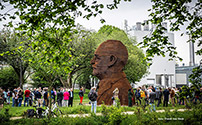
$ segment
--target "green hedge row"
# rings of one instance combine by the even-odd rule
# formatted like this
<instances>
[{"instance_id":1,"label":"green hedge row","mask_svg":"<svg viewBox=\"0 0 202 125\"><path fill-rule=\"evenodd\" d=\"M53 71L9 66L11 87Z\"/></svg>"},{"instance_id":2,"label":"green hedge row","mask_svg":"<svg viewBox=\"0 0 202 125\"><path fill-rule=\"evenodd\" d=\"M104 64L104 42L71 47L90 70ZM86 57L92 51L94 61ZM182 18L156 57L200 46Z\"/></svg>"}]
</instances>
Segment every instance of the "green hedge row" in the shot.
<instances>
[{"instance_id":1,"label":"green hedge row","mask_svg":"<svg viewBox=\"0 0 202 125\"><path fill-rule=\"evenodd\" d=\"M54 124L61 125L78 125L82 124L87 125L101 125L105 124L116 125L120 124L121 125L127 125L132 124L130 125L143 124L153 124L157 125L164 124L175 124L179 125L183 124L190 125L200 125L202 122L202 105L197 105L194 109L193 107L192 111L178 112L177 110L173 112L169 112L169 110L163 113L151 112L146 113L141 110L135 110L133 115L126 115L122 114L123 110L122 108L114 107L108 107L104 105L102 105L102 116L97 116L93 114L92 113L90 117L78 117L74 118L66 117L62 117L47 119L34 119L36 118L29 119L9 120L8 119L4 120L1 120L5 118L1 117L0 119L1 119L0 123L3 124L15 125L20 124L20 125L29 124L37 124L35 125L41 124L45 124L56 125Z\"/></svg>"}]
</instances>

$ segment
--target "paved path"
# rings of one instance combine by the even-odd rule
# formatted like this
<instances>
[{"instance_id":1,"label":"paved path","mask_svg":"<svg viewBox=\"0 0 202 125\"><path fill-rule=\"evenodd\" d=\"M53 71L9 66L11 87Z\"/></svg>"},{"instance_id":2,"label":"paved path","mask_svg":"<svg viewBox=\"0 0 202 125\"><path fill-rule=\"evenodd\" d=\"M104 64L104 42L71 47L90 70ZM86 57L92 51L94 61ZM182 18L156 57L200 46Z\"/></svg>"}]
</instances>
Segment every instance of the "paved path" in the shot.
<instances>
[{"instance_id":1,"label":"paved path","mask_svg":"<svg viewBox=\"0 0 202 125\"><path fill-rule=\"evenodd\" d=\"M72 118L79 117L86 117L90 116L90 112L89 114L69 114L68 117L74 117ZM123 114L127 114L130 115L134 114L134 111L126 111L128 112L123 112ZM11 117L10 120L22 119L24 117ZM189 109L179 109L176 111L182 112L186 111L187 110ZM156 112L160 112L161 113L166 111L164 110L156 110ZM99 113L96 113L97 116L101 116L103 114ZM170 112L171 112L175 111L175 109L171 109ZM67 115L62 116L64 117ZM191 111L191 110L192 109L188 110Z\"/></svg>"}]
</instances>

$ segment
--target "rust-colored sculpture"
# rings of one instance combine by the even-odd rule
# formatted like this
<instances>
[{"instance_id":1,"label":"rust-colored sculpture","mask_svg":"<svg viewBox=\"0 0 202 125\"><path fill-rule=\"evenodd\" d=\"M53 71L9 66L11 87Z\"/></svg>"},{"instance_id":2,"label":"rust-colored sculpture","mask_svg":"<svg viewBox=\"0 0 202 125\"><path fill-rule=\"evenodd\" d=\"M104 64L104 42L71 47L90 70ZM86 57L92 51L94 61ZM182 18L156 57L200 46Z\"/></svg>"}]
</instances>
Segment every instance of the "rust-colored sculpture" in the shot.
<instances>
[{"instance_id":1,"label":"rust-colored sculpture","mask_svg":"<svg viewBox=\"0 0 202 125\"><path fill-rule=\"evenodd\" d=\"M128 54L127 49L120 41L114 40L108 40L104 42L96 49L94 57L91 61L91 62L93 69L93 75L97 76L100 79L98 92L97 105L102 104L103 100L106 105L110 105L114 102L112 100L113 92L117 87L119 91L120 92L118 96L120 100L121 105L128 105L128 92L129 88L132 88L129 82L126 77L125 72L124 74L123 69L127 62L128 58Z\"/></svg>"}]
</instances>

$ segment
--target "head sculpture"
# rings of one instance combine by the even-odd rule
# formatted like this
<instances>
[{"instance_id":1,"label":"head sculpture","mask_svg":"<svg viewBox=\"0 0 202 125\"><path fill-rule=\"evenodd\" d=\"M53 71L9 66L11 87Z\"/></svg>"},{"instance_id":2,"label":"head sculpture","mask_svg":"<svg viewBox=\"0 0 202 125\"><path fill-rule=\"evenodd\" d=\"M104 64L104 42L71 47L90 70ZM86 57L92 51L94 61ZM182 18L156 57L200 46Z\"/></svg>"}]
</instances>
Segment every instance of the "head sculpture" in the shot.
<instances>
[{"instance_id":1,"label":"head sculpture","mask_svg":"<svg viewBox=\"0 0 202 125\"><path fill-rule=\"evenodd\" d=\"M127 62L128 58L128 53L127 49L123 43L117 40L108 40L104 42L96 49L94 57L91 61L91 62L93 69L93 75L97 76L99 79L103 79L109 76L109 74L117 73L118 72L122 72L123 69Z\"/></svg>"},{"instance_id":2,"label":"head sculpture","mask_svg":"<svg viewBox=\"0 0 202 125\"><path fill-rule=\"evenodd\" d=\"M112 100L112 96L114 96L114 93L118 93L116 95L120 100L121 105L128 105L129 100L127 96L128 96L128 89L132 88L129 82L126 77L125 72L124 74L123 69L127 62L128 58L128 53L127 49L123 44L123 43L117 40L107 40L99 45L94 54L94 58L91 61L91 62L93 69L93 75L94 75L100 79L100 81L97 88L98 89L98 93L97 104L100 105L103 101L106 105L110 105L113 103ZM118 89L118 92L113 91Z\"/></svg>"}]
</instances>

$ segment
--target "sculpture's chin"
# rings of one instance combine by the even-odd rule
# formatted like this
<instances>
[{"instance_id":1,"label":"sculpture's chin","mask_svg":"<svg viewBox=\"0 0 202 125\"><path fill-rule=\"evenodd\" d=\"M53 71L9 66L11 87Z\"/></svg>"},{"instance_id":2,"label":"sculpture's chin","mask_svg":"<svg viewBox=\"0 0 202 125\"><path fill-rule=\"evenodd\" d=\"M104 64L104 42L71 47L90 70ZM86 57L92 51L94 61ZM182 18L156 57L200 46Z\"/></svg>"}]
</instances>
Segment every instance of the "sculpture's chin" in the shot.
<instances>
[{"instance_id":1,"label":"sculpture's chin","mask_svg":"<svg viewBox=\"0 0 202 125\"><path fill-rule=\"evenodd\" d=\"M101 76L101 74L99 72L93 71L93 73L92 74L98 78L99 80Z\"/></svg>"}]
</instances>

